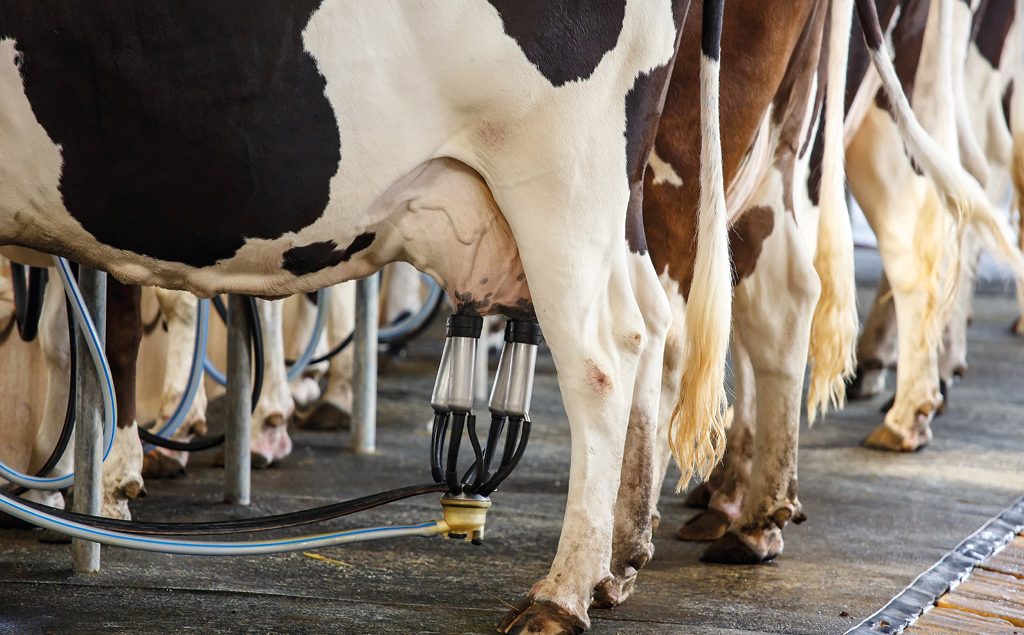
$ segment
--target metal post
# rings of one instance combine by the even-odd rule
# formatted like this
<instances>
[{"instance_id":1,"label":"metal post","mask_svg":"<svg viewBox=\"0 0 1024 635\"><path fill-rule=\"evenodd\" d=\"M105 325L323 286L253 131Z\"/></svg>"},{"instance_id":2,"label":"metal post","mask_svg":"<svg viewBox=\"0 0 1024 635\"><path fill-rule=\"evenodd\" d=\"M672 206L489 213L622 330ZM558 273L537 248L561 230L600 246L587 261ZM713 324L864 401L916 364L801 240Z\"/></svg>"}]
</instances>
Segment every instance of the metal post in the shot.
<instances>
[{"instance_id":1,"label":"metal post","mask_svg":"<svg viewBox=\"0 0 1024 635\"><path fill-rule=\"evenodd\" d=\"M227 339L227 366L225 442L224 447L225 482L225 502L242 505L250 505L250 466L251 462L249 424L251 413L251 384L250 323L246 316L248 299L242 295L230 294L228 300Z\"/></svg>"},{"instance_id":2,"label":"metal post","mask_svg":"<svg viewBox=\"0 0 1024 635\"><path fill-rule=\"evenodd\" d=\"M353 405L353 431L352 448L356 453L365 454L373 453L375 449L378 337L379 279L375 274L366 278L358 280L356 286L356 308L354 332Z\"/></svg>"},{"instance_id":3,"label":"metal post","mask_svg":"<svg viewBox=\"0 0 1024 635\"><path fill-rule=\"evenodd\" d=\"M83 329L78 329L76 343L82 362L77 365L76 387L77 393L74 458L75 481L72 510L81 514L100 515L102 502L102 431L103 405L98 369L88 362L87 345ZM87 309L91 315L101 340L105 342L106 306L106 274L89 268L79 267L79 286ZM72 559L74 572L93 573L100 570L100 544L72 539Z\"/></svg>"}]
</instances>

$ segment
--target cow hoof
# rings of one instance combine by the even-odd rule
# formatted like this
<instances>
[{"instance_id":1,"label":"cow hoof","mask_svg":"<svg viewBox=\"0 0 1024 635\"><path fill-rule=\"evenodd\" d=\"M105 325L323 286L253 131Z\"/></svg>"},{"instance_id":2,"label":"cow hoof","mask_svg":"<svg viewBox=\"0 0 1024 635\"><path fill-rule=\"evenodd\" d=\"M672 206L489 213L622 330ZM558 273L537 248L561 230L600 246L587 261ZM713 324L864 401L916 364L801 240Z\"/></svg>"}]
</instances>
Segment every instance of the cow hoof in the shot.
<instances>
[{"instance_id":1,"label":"cow hoof","mask_svg":"<svg viewBox=\"0 0 1024 635\"><path fill-rule=\"evenodd\" d=\"M635 541L630 548L631 556L627 559L613 556L613 575L607 577L595 586L591 607L607 609L613 608L623 603L629 598L633 591L638 573L653 557L655 550L654 544L648 539Z\"/></svg>"},{"instance_id":2,"label":"cow hoof","mask_svg":"<svg viewBox=\"0 0 1024 635\"><path fill-rule=\"evenodd\" d=\"M897 430L886 424L879 425L863 442L863 446L870 449L897 452L915 452L925 447L931 438L930 427L924 417L918 414L910 431Z\"/></svg>"},{"instance_id":3,"label":"cow hoof","mask_svg":"<svg viewBox=\"0 0 1024 635\"><path fill-rule=\"evenodd\" d=\"M122 520L131 520L131 514L128 505L128 499L114 494L104 493L101 511L101 515L107 518Z\"/></svg>"},{"instance_id":4,"label":"cow hoof","mask_svg":"<svg viewBox=\"0 0 1024 635\"><path fill-rule=\"evenodd\" d=\"M291 394L297 408L304 409L314 404L321 396L320 386L316 379L312 377L303 377L292 385Z\"/></svg>"},{"instance_id":5,"label":"cow hoof","mask_svg":"<svg viewBox=\"0 0 1024 635\"><path fill-rule=\"evenodd\" d=\"M556 635L577 635L584 632L587 627L584 622L552 602L542 601L532 601L527 598L518 603L505 617L499 624L497 628L498 632L512 635L529 634Z\"/></svg>"},{"instance_id":6,"label":"cow hoof","mask_svg":"<svg viewBox=\"0 0 1024 635\"><path fill-rule=\"evenodd\" d=\"M688 492L684 502L687 507L698 509L708 509L710 502L712 493L707 483L701 483Z\"/></svg>"},{"instance_id":7,"label":"cow hoof","mask_svg":"<svg viewBox=\"0 0 1024 635\"><path fill-rule=\"evenodd\" d=\"M707 548L700 558L702 562L720 564L741 564L748 565L765 563L775 559L782 552L783 546L781 531L776 527L770 527L759 531L749 536L739 534L731 529Z\"/></svg>"},{"instance_id":8,"label":"cow hoof","mask_svg":"<svg viewBox=\"0 0 1024 635\"><path fill-rule=\"evenodd\" d=\"M602 609L612 609L623 603L631 595L635 582L637 573L635 569L629 567L623 577L608 577L595 587L591 608Z\"/></svg>"},{"instance_id":9,"label":"cow hoof","mask_svg":"<svg viewBox=\"0 0 1024 635\"><path fill-rule=\"evenodd\" d=\"M129 501L146 496L146 490L143 482L141 478L138 480L131 480L123 484L118 491L118 495Z\"/></svg>"},{"instance_id":10,"label":"cow hoof","mask_svg":"<svg viewBox=\"0 0 1024 635\"><path fill-rule=\"evenodd\" d=\"M185 474L185 469L183 463L176 458L154 448L143 457L143 463L142 474L144 478L164 479L169 478L175 478Z\"/></svg>"},{"instance_id":11,"label":"cow hoof","mask_svg":"<svg viewBox=\"0 0 1024 635\"><path fill-rule=\"evenodd\" d=\"M866 369L858 367L854 377L850 383L846 386L846 398L852 401L869 399L880 393L885 388L885 379L886 371L884 368L872 369Z\"/></svg>"},{"instance_id":12,"label":"cow hoof","mask_svg":"<svg viewBox=\"0 0 1024 635\"><path fill-rule=\"evenodd\" d=\"M1024 316L1017 318L1011 326L1010 329L1011 334L1020 335L1024 335Z\"/></svg>"},{"instance_id":13,"label":"cow hoof","mask_svg":"<svg viewBox=\"0 0 1024 635\"><path fill-rule=\"evenodd\" d=\"M264 425L258 435L251 440L251 467L258 469L263 469L289 456L292 450L292 442L284 425Z\"/></svg>"},{"instance_id":14,"label":"cow hoof","mask_svg":"<svg viewBox=\"0 0 1024 635\"><path fill-rule=\"evenodd\" d=\"M265 469L270 467L274 464L273 458L259 452L250 452L250 465L252 469Z\"/></svg>"},{"instance_id":15,"label":"cow hoof","mask_svg":"<svg viewBox=\"0 0 1024 635\"><path fill-rule=\"evenodd\" d=\"M300 421L300 428L305 430L320 431L332 431L348 429L351 427L351 414L342 410L336 406L326 402L318 404L311 413Z\"/></svg>"},{"instance_id":16,"label":"cow hoof","mask_svg":"<svg viewBox=\"0 0 1024 635\"><path fill-rule=\"evenodd\" d=\"M617 575L609 577L604 580L595 587L591 607L598 609L612 609L624 603L631 595L634 589L638 573L637 567L627 566L621 576Z\"/></svg>"},{"instance_id":17,"label":"cow hoof","mask_svg":"<svg viewBox=\"0 0 1024 635\"><path fill-rule=\"evenodd\" d=\"M707 542L719 540L726 532L732 520L725 513L715 509L708 509L707 511L693 515L677 532L676 536L679 540L694 542Z\"/></svg>"}]
</instances>

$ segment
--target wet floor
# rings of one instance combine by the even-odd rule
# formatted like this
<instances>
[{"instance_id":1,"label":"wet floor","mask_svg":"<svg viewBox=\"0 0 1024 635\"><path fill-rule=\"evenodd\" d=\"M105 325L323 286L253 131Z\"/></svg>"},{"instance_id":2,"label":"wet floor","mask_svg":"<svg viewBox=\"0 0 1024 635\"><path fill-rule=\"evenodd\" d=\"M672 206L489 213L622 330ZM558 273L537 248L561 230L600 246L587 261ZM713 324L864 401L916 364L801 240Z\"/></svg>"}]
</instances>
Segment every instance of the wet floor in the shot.
<instances>
[{"instance_id":1,"label":"wet floor","mask_svg":"<svg viewBox=\"0 0 1024 635\"><path fill-rule=\"evenodd\" d=\"M636 595L617 610L592 612L594 633L808 633L841 633L875 611L927 567L1024 491L1024 363L1024 342L1007 333L1016 312L1010 291L999 283L987 285L977 302L970 337L969 373L953 390L945 414L934 423L935 441L920 454L892 455L861 449L858 442L881 421L878 409L886 397L856 404L801 433L800 494L809 522L787 528L785 553L774 563L755 567L713 566L698 562L702 546L678 542L672 534L692 512L666 488L655 558L641 574ZM0 633L491 633L504 611L546 571L555 550L566 493L569 449L568 427L550 360L544 359L534 397L534 434L522 465L495 497L483 546L445 542L437 538L361 544L303 553L249 558L208 558L149 554L104 548L102 573L72 575L68 547L39 544L35 531L0 531ZM377 455L357 457L346 451L348 433L295 433L295 452L278 467L253 474L253 506L239 511L222 504L221 474L208 455L195 458L185 478L148 484L149 495L134 506L138 519L185 520L261 515L302 508L427 480L428 399L440 346L436 340L417 342L404 362L382 365ZM426 497L370 512L338 526L409 523L438 517L437 499ZM873 278L872 255L860 255L861 278Z\"/></svg>"}]
</instances>

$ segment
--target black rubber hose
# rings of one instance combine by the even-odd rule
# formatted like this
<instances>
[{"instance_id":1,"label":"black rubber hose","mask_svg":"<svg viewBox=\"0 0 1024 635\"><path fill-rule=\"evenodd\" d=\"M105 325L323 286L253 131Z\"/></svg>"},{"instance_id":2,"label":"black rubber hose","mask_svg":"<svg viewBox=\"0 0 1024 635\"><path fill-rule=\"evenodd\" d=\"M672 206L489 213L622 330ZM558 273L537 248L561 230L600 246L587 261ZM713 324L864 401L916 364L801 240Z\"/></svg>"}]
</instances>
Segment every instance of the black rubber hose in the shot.
<instances>
[{"instance_id":1,"label":"black rubber hose","mask_svg":"<svg viewBox=\"0 0 1024 635\"><path fill-rule=\"evenodd\" d=\"M487 497L510 475L521 459L525 451L530 434L531 424L530 419L509 419L509 438L506 443L510 442L514 428L521 428L521 433L512 455L508 456L507 446L499 469L476 493L482 496Z\"/></svg>"},{"instance_id":2,"label":"black rubber hose","mask_svg":"<svg viewBox=\"0 0 1024 635\"><path fill-rule=\"evenodd\" d=\"M477 435L475 415L469 415L467 423L467 430L474 455L474 463L472 468L475 473L475 477L468 489L469 493L474 493L479 490L484 480L483 478L484 472L482 467L484 462L483 452ZM462 481L464 488L469 481L465 476Z\"/></svg>"},{"instance_id":3,"label":"black rubber hose","mask_svg":"<svg viewBox=\"0 0 1024 635\"><path fill-rule=\"evenodd\" d=\"M19 499L21 503L48 514L94 527L127 533L169 536L180 535L217 535L251 533L278 530L327 521L420 495L446 492L446 485L430 483L403 487L351 500L309 509L258 518L197 522L149 522L120 520L71 512L27 500Z\"/></svg>"},{"instance_id":4,"label":"black rubber hose","mask_svg":"<svg viewBox=\"0 0 1024 635\"><path fill-rule=\"evenodd\" d=\"M16 325L20 336L23 341L28 342L35 340L38 335L39 323L42 312L47 276L46 269L37 267L28 267L28 278L26 283L26 266L12 261L10 267L14 300Z\"/></svg>"},{"instance_id":5,"label":"black rubber hose","mask_svg":"<svg viewBox=\"0 0 1024 635\"><path fill-rule=\"evenodd\" d=\"M417 337L429 327L433 322L444 301L444 294L440 293L427 317L420 322L416 327L404 333L399 337L380 339L378 343L392 345L403 344ZM327 361L339 354L354 341L354 331L327 352L319 356L311 358L307 365L310 366ZM388 326L393 326L401 321L405 317L398 317ZM296 360L286 359L286 364L290 365L294 364Z\"/></svg>"},{"instance_id":6,"label":"black rubber hose","mask_svg":"<svg viewBox=\"0 0 1024 635\"><path fill-rule=\"evenodd\" d=\"M458 467L458 459L462 441L463 431L467 417L466 413L455 413L452 417L451 433L449 439L445 476L448 488L450 494L455 495L461 493L462 488L459 480Z\"/></svg>"},{"instance_id":7,"label":"black rubber hose","mask_svg":"<svg viewBox=\"0 0 1024 635\"><path fill-rule=\"evenodd\" d=\"M353 342L354 338L354 332L352 332L338 344L327 352L319 356L314 357L309 360L307 367L323 362L327 361L339 354ZM289 365L293 365L297 360L286 359L285 362Z\"/></svg>"},{"instance_id":8,"label":"black rubber hose","mask_svg":"<svg viewBox=\"0 0 1024 635\"><path fill-rule=\"evenodd\" d=\"M444 479L444 472L441 465L441 449L440 451L442 429L449 413L435 412L434 419L431 431L430 458L431 471L434 481L440 484Z\"/></svg>"},{"instance_id":9,"label":"black rubber hose","mask_svg":"<svg viewBox=\"0 0 1024 635\"><path fill-rule=\"evenodd\" d=\"M50 455L44 463L35 474L36 477L45 477L54 469L66 450L72 436L76 419L77 383L76 379L78 362L77 356L76 326L69 299L65 299L68 323L69 343L69 358L70 374L68 400L63 424L60 435ZM24 487L13 487L9 485L3 491L19 497L28 489Z\"/></svg>"},{"instance_id":10,"label":"black rubber hose","mask_svg":"<svg viewBox=\"0 0 1024 635\"><path fill-rule=\"evenodd\" d=\"M251 397L251 413L255 411L262 390L263 378L264 345L262 335L261 324L255 299L247 297L247 308L246 315L250 330L252 343L254 363L254 379ZM223 444L225 438L223 434L193 439L189 441L180 441L161 437L140 426L139 431L140 439L146 443L169 450L188 452L196 452L217 447Z\"/></svg>"},{"instance_id":11,"label":"black rubber hose","mask_svg":"<svg viewBox=\"0 0 1024 635\"><path fill-rule=\"evenodd\" d=\"M212 305L223 323L227 324L227 309L220 295L215 295L211 300Z\"/></svg>"}]
</instances>

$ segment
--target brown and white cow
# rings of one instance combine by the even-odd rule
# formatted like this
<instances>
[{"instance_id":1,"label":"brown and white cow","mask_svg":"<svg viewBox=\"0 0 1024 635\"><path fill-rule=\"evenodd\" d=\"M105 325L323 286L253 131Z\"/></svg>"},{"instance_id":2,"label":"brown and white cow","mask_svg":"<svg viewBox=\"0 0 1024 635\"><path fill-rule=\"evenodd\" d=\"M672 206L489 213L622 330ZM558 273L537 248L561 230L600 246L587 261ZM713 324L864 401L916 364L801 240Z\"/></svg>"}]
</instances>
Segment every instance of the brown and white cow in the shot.
<instances>
[{"instance_id":1,"label":"brown and white cow","mask_svg":"<svg viewBox=\"0 0 1024 635\"><path fill-rule=\"evenodd\" d=\"M986 227L969 226L964 232L966 240L958 251L944 250L948 229L944 230L940 199L910 163L892 160L903 150L885 100L879 99L865 109L862 123L855 123L849 158L851 186L878 235L886 276L881 283L858 348L860 360L857 379L851 388L851 396L866 397L881 391L886 371L900 358L896 395L883 425L865 441L878 449L915 450L930 440L930 419L943 402L939 386L948 386L966 367L966 335L973 270L980 238L989 244L1005 242L1004 227L989 221ZM904 2L892 31L899 79L919 110L944 139L950 157L963 150L966 164L977 177L987 179L986 188L990 195L998 192L1002 160L990 160L1007 152L1002 125L1000 78L989 60L1012 21L1012 4L981 2L974 32L976 36L984 30L986 53L980 53L977 43L965 51L970 35L970 7L960 2L954 7L917 0ZM969 117L958 117L954 110L959 101L946 99L957 79L970 78L972 106ZM971 191L969 207L976 209L988 204L979 184L965 180ZM989 163L980 168L967 149L976 143L989 158ZM966 73L950 73L947 66L955 56L957 65L970 64ZM964 48L953 47L943 58L939 45L963 42ZM950 299L956 279L960 288L956 300L943 302L943 295ZM958 119L972 119L974 125L966 132ZM873 90L870 80L861 89L864 95ZM944 345L940 355L940 335L945 324ZM944 28L956 37L939 35ZM992 90L1000 91L993 101ZM897 322L905 324L899 332Z\"/></svg>"},{"instance_id":2,"label":"brown and white cow","mask_svg":"<svg viewBox=\"0 0 1024 635\"><path fill-rule=\"evenodd\" d=\"M731 235L735 290L733 348L735 404L724 463L710 510L680 530L683 539L718 540L704 555L708 560L740 562L768 560L782 551L781 529L789 519L803 516L796 491L796 442L800 418L803 379L809 352L813 361L812 388L809 405L813 412L840 398L844 376L853 370L852 352L857 330L853 292L852 241L841 181L842 84L831 93L827 110L822 108L827 75L843 77L851 3L832 3L832 22L829 2L810 0L781 7L758 2L731 2L724 21L723 84L723 155L732 228ZM696 89L696 70L683 55L677 63L646 180L645 223L653 258L672 300L675 322L665 351L662 400L663 408L675 399L674 379L687 371L680 328L691 316L685 293L694 276L689 245L696 229L684 213L696 191L697 160L687 141L697 121L685 95ZM653 491L657 493L666 470L668 451L657 452ZM828 144L817 126L824 109L829 115ZM620 564L627 572L638 567L636 557ZM656 494L648 510L655 514ZM825 55L826 41L835 52ZM829 42L827 24L836 38Z\"/></svg>"}]
</instances>

